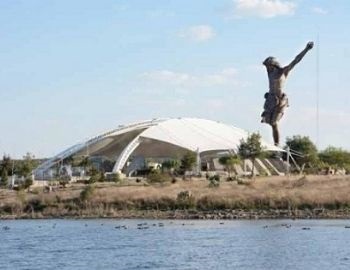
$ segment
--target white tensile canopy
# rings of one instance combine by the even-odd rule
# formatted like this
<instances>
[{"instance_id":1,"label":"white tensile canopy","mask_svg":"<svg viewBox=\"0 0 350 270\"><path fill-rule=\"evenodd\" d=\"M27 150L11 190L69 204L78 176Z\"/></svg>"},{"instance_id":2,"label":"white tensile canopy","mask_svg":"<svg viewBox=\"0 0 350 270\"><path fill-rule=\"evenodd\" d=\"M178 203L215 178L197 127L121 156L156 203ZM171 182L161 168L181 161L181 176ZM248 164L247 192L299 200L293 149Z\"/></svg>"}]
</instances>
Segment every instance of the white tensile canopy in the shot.
<instances>
[{"instance_id":1,"label":"white tensile canopy","mask_svg":"<svg viewBox=\"0 0 350 270\"><path fill-rule=\"evenodd\" d=\"M118 128L97 136L87 141L73 146L55 156L39 166L35 171L36 176L42 174L46 171L62 160L70 156L83 156L88 153L91 156L104 156L115 161L114 172L121 171L131 155L138 155L146 157L178 157L188 150L197 152L200 156L209 153L217 153L225 151L235 152L237 149L242 139L246 139L249 134L247 131L230 125L215 121L196 118L174 118L172 119L155 119L138 123L118 127ZM262 146L268 151L282 151L284 150L262 140Z\"/></svg>"}]
</instances>

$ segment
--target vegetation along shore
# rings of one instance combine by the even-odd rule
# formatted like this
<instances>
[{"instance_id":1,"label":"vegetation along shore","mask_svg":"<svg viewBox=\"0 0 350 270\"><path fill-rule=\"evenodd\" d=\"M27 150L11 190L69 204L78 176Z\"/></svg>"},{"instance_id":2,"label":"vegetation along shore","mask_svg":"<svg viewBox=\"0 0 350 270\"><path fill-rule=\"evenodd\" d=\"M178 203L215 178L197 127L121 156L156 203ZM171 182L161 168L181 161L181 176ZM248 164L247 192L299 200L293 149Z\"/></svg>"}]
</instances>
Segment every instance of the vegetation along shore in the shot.
<instances>
[{"instance_id":1,"label":"vegetation along shore","mask_svg":"<svg viewBox=\"0 0 350 270\"><path fill-rule=\"evenodd\" d=\"M184 180L175 178L160 182L153 182L146 179L134 179L122 180L116 183L70 184L65 187L59 186L50 188L44 187L31 187L30 191L0 190L0 217L4 219L25 218L131 218L198 219L254 219L277 218L350 218L350 176L309 175L305 176L262 177L255 179L245 179L231 181L223 180L209 180L205 178L195 178Z\"/></svg>"}]
</instances>

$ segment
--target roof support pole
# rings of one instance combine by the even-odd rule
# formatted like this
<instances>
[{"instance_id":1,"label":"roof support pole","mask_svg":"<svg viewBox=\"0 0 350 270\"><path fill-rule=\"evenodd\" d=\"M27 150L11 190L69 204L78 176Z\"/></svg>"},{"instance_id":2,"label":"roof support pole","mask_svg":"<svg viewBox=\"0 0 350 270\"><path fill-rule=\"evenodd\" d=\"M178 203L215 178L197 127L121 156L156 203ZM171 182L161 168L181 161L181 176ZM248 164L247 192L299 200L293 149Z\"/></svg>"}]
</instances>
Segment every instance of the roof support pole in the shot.
<instances>
[{"instance_id":1,"label":"roof support pole","mask_svg":"<svg viewBox=\"0 0 350 270\"><path fill-rule=\"evenodd\" d=\"M201 161L199 148L197 148L196 153L196 174L199 175L201 171Z\"/></svg>"},{"instance_id":2,"label":"roof support pole","mask_svg":"<svg viewBox=\"0 0 350 270\"><path fill-rule=\"evenodd\" d=\"M114 173L121 173L121 171L128 160L129 157L132 153L139 145L141 142L140 136L137 136L127 145L117 159L112 171Z\"/></svg>"}]
</instances>

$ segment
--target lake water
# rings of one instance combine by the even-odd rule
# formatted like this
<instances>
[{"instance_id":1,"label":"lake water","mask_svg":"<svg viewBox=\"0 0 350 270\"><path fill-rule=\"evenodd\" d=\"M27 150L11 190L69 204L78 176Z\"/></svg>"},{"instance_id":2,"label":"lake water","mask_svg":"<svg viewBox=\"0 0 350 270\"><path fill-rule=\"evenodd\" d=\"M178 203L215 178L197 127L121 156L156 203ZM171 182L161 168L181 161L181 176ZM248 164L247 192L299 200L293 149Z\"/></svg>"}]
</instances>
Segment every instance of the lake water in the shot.
<instances>
[{"instance_id":1,"label":"lake water","mask_svg":"<svg viewBox=\"0 0 350 270\"><path fill-rule=\"evenodd\" d=\"M204 221L192 220L188 221L132 220L116 220L97 219L93 220L28 220L0 221L0 269L162 269L319 269L350 269L350 230L344 227L350 225L350 220L296 220L222 221ZM147 225L137 226L141 223L147 223Z\"/></svg>"}]
</instances>

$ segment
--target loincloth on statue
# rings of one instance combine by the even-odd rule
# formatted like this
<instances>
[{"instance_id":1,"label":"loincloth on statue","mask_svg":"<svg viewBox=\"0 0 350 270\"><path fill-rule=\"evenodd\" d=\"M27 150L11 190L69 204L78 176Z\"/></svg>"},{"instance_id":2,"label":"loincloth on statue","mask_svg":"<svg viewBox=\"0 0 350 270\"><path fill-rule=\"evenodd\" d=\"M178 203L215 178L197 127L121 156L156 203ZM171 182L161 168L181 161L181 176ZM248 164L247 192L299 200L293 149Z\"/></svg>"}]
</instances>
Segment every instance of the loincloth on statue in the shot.
<instances>
[{"instance_id":1,"label":"loincloth on statue","mask_svg":"<svg viewBox=\"0 0 350 270\"><path fill-rule=\"evenodd\" d=\"M284 113L285 109L285 108L289 106L288 101L287 95L283 93L281 96L277 96L277 95L273 93L268 92L263 96L265 97L264 110L262 114L261 115L262 119L261 121L262 123L266 123L271 125L275 125L282 117Z\"/></svg>"}]
</instances>

